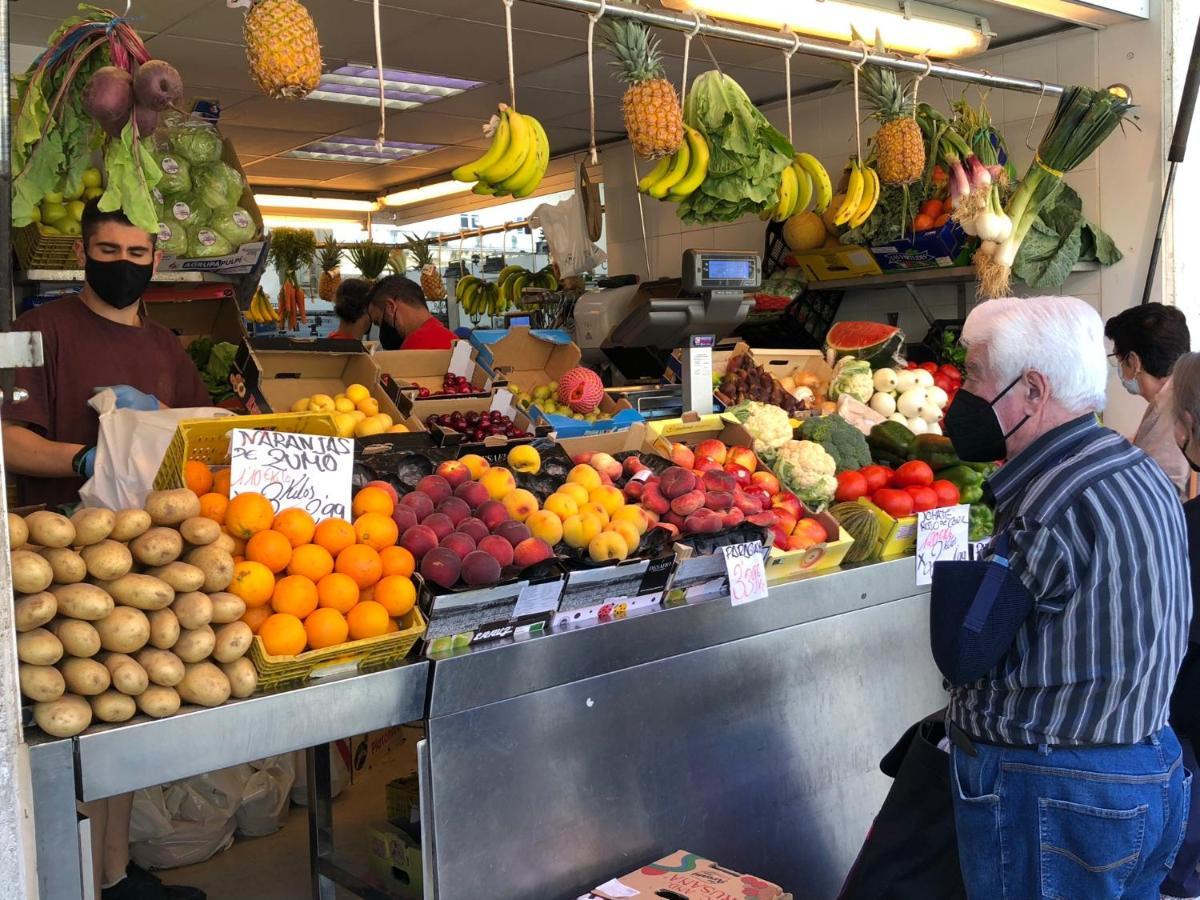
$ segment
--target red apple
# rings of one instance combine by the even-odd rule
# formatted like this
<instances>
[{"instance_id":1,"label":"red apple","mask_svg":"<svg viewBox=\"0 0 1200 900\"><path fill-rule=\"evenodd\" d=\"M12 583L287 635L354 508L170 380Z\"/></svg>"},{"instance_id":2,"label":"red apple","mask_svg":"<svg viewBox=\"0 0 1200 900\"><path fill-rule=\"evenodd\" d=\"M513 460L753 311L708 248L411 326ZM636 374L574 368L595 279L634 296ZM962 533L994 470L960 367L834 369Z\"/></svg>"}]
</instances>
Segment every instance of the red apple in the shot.
<instances>
[{"instance_id":1,"label":"red apple","mask_svg":"<svg viewBox=\"0 0 1200 900\"><path fill-rule=\"evenodd\" d=\"M695 455L693 451L685 445L680 443L672 444L672 453L671 458L674 463L682 468L690 470L695 466Z\"/></svg>"},{"instance_id":2,"label":"red apple","mask_svg":"<svg viewBox=\"0 0 1200 900\"><path fill-rule=\"evenodd\" d=\"M386 481L376 480L367 483L364 487L376 487L386 492L390 497L394 505L399 503L399 497L398 493L392 485Z\"/></svg>"},{"instance_id":3,"label":"red apple","mask_svg":"<svg viewBox=\"0 0 1200 900\"><path fill-rule=\"evenodd\" d=\"M787 530L781 525L777 523L770 526L773 533L773 543L776 548L782 550L787 550L790 536Z\"/></svg>"},{"instance_id":4,"label":"red apple","mask_svg":"<svg viewBox=\"0 0 1200 900\"><path fill-rule=\"evenodd\" d=\"M725 464L727 456L728 449L724 443L715 439L707 439L700 442L695 449L696 456L709 457L721 464Z\"/></svg>"},{"instance_id":5,"label":"red apple","mask_svg":"<svg viewBox=\"0 0 1200 900\"><path fill-rule=\"evenodd\" d=\"M726 463L723 467L724 471L734 476L739 486L746 487L751 485L752 471L736 463Z\"/></svg>"},{"instance_id":6,"label":"red apple","mask_svg":"<svg viewBox=\"0 0 1200 900\"><path fill-rule=\"evenodd\" d=\"M607 475L610 481L620 478L622 474L622 464L609 454L604 452L595 452L591 457L589 464L599 472L602 476Z\"/></svg>"},{"instance_id":7,"label":"red apple","mask_svg":"<svg viewBox=\"0 0 1200 900\"><path fill-rule=\"evenodd\" d=\"M594 454L594 451L586 451L572 456L572 462L576 465L581 465L588 464Z\"/></svg>"},{"instance_id":8,"label":"red apple","mask_svg":"<svg viewBox=\"0 0 1200 900\"><path fill-rule=\"evenodd\" d=\"M825 543L828 538L825 527L814 518L803 518L797 522L791 533L793 540L800 539L806 542L804 547Z\"/></svg>"},{"instance_id":9,"label":"red apple","mask_svg":"<svg viewBox=\"0 0 1200 900\"><path fill-rule=\"evenodd\" d=\"M753 471L751 479L752 485L760 485L766 489L772 495L777 493L782 489L779 480L773 473L765 469Z\"/></svg>"},{"instance_id":10,"label":"red apple","mask_svg":"<svg viewBox=\"0 0 1200 900\"><path fill-rule=\"evenodd\" d=\"M702 473L710 471L722 471L721 464L711 457L704 457L697 457L693 470L698 473Z\"/></svg>"},{"instance_id":11,"label":"red apple","mask_svg":"<svg viewBox=\"0 0 1200 900\"><path fill-rule=\"evenodd\" d=\"M823 542L818 540L813 540L811 535L807 534L793 534L787 540L787 544L786 549L790 551L806 550Z\"/></svg>"},{"instance_id":12,"label":"red apple","mask_svg":"<svg viewBox=\"0 0 1200 900\"><path fill-rule=\"evenodd\" d=\"M794 524L805 516L805 510L797 497L789 492L781 492L771 496L771 508L779 512L788 513L792 518Z\"/></svg>"},{"instance_id":13,"label":"red apple","mask_svg":"<svg viewBox=\"0 0 1200 900\"><path fill-rule=\"evenodd\" d=\"M747 447L734 446L729 449L726 459L726 463L734 463L742 466L747 469L752 473L755 472L758 466L758 459L753 450Z\"/></svg>"},{"instance_id":14,"label":"red apple","mask_svg":"<svg viewBox=\"0 0 1200 900\"><path fill-rule=\"evenodd\" d=\"M632 477L641 471L650 468L642 462L638 456L630 456L624 461L623 468L624 474L628 477Z\"/></svg>"}]
</instances>

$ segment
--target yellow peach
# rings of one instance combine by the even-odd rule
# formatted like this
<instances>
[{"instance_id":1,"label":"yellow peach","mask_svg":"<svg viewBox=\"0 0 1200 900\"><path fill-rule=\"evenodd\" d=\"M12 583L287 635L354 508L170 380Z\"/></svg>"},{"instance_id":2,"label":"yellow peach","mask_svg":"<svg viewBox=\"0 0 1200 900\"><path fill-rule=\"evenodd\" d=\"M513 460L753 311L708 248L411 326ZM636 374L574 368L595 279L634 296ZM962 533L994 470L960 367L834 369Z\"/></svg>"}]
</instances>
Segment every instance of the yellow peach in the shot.
<instances>
[{"instance_id":1,"label":"yellow peach","mask_svg":"<svg viewBox=\"0 0 1200 900\"><path fill-rule=\"evenodd\" d=\"M589 491L589 501L600 505L610 516L625 505L624 496L620 489L610 485L604 485Z\"/></svg>"},{"instance_id":2,"label":"yellow peach","mask_svg":"<svg viewBox=\"0 0 1200 900\"><path fill-rule=\"evenodd\" d=\"M366 414L359 410L356 409L348 413L353 418L356 423L363 421L366 417Z\"/></svg>"},{"instance_id":3,"label":"yellow peach","mask_svg":"<svg viewBox=\"0 0 1200 900\"><path fill-rule=\"evenodd\" d=\"M342 395L334 398L334 403L336 412L341 413L348 413L356 409L355 403Z\"/></svg>"},{"instance_id":4,"label":"yellow peach","mask_svg":"<svg viewBox=\"0 0 1200 900\"><path fill-rule=\"evenodd\" d=\"M374 417L368 417L357 423L354 429L354 436L359 437L365 437L384 433L386 429L378 419Z\"/></svg>"},{"instance_id":5,"label":"yellow peach","mask_svg":"<svg viewBox=\"0 0 1200 900\"><path fill-rule=\"evenodd\" d=\"M478 480L488 492L490 498L494 500L502 500L510 493L516 490L516 483L511 473L508 469L500 467L492 467L483 472ZM467 468L471 468L469 462Z\"/></svg>"},{"instance_id":6,"label":"yellow peach","mask_svg":"<svg viewBox=\"0 0 1200 900\"><path fill-rule=\"evenodd\" d=\"M368 417L374 416L379 414L379 408L378 401L374 398L369 396L359 401L356 404L357 409L361 411Z\"/></svg>"},{"instance_id":7,"label":"yellow peach","mask_svg":"<svg viewBox=\"0 0 1200 900\"><path fill-rule=\"evenodd\" d=\"M558 492L548 497L544 505L544 510L555 514L560 520L564 520L573 515L577 514L579 510L578 505L575 500L563 493Z\"/></svg>"},{"instance_id":8,"label":"yellow peach","mask_svg":"<svg viewBox=\"0 0 1200 900\"><path fill-rule=\"evenodd\" d=\"M326 394L315 394L310 397L309 409L316 412L331 412L335 411L335 406L333 398Z\"/></svg>"},{"instance_id":9,"label":"yellow peach","mask_svg":"<svg viewBox=\"0 0 1200 900\"><path fill-rule=\"evenodd\" d=\"M347 412L336 412L334 416L335 427L339 436L345 438L353 437L357 424L356 419Z\"/></svg>"},{"instance_id":10,"label":"yellow peach","mask_svg":"<svg viewBox=\"0 0 1200 900\"><path fill-rule=\"evenodd\" d=\"M563 523L563 539L571 548L580 549L588 547L591 541L600 533L602 526L601 522L593 515L586 513L581 513L567 518Z\"/></svg>"},{"instance_id":11,"label":"yellow peach","mask_svg":"<svg viewBox=\"0 0 1200 900\"><path fill-rule=\"evenodd\" d=\"M409 431L408 426L401 424L396 424L387 429L387 433L408 433Z\"/></svg>"},{"instance_id":12,"label":"yellow peach","mask_svg":"<svg viewBox=\"0 0 1200 900\"><path fill-rule=\"evenodd\" d=\"M525 521L533 537L541 539L552 547L562 541L564 533L562 522L556 514L546 509L542 509L531 514Z\"/></svg>"},{"instance_id":13,"label":"yellow peach","mask_svg":"<svg viewBox=\"0 0 1200 900\"><path fill-rule=\"evenodd\" d=\"M611 523L625 522L634 526L639 536L645 534L650 524L641 506L631 506L627 505L615 511L611 518Z\"/></svg>"},{"instance_id":14,"label":"yellow peach","mask_svg":"<svg viewBox=\"0 0 1200 900\"><path fill-rule=\"evenodd\" d=\"M603 482L599 473L589 465L585 464L581 464L575 466L570 472L567 479L568 483L572 483L579 484L589 492L594 489L602 486Z\"/></svg>"},{"instance_id":15,"label":"yellow peach","mask_svg":"<svg viewBox=\"0 0 1200 900\"><path fill-rule=\"evenodd\" d=\"M501 498L504 506L510 517L519 522L524 522L532 515L539 510L539 504L537 499L529 490L515 489L508 492ZM505 471L494 469L491 472Z\"/></svg>"},{"instance_id":16,"label":"yellow peach","mask_svg":"<svg viewBox=\"0 0 1200 900\"><path fill-rule=\"evenodd\" d=\"M589 490L582 485L573 482L569 482L562 485L557 489L556 493L561 494L568 497L574 501L577 507L589 502Z\"/></svg>"},{"instance_id":17,"label":"yellow peach","mask_svg":"<svg viewBox=\"0 0 1200 900\"><path fill-rule=\"evenodd\" d=\"M364 385L356 383L348 386L345 391L345 395L352 403L356 404L370 397L370 392Z\"/></svg>"},{"instance_id":18,"label":"yellow peach","mask_svg":"<svg viewBox=\"0 0 1200 900\"><path fill-rule=\"evenodd\" d=\"M607 525L611 518L606 508L598 502L590 502L582 505L580 508L580 513L588 513L594 516L600 521L602 526Z\"/></svg>"},{"instance_id":19,"label":"yellow peach","mask_svg":"<svg viewBox=\"0 0 1200 900\"><path fill-rule=\"evenodd\" d=\"M604 531L619 533L625 541L629 552L634 551L640 542L640 535L635 525L626 521L612 521L609 525L605 527Z\"/></svg>"},{"instance_id":20,"label":"yellow peach","mask_svg":"<svg viewBox=\"0 0 1200 900\"><path fill-rule=\"evenodd\" d=\"M309 411L311 402L310 398L302 398L294 402L291 408L291 412L302 412Z\"/></svg>"},{"instance_id":21,"label":"yellow peach","mask_svg":"<svg viewBox=\"0 0 1200 900\"><path fill-rule=\"evenodd\" d=\"M541 459L539 452L532 445L524 444L512 447L507 456L507 462L514 471L530 474L536 474L540 471Z\"/></svg>"},{"instance_id":22,"label":"yellow peach","mask_svg":"<svg viewBox=\"0 0 1200 900\"><path fill-rule=\"evenodd\" d=\"M484 473L488 471L490 465L487 460L476 454L469 454L460 458L460 462L467 466L472 480L481 480Z\"/></svg>"},{"instance_id":23,"label":"yellow peach","mask_svg":"<svg viewBox=\"0 0 1200 900\"><path fill-rule=\"evenodd\" d=\"M598 563L624 560L629 554L629 548L624 538L618 533L614 531L605 531L595 536L588 544L588 553L591 560Z\"/></svg>"},{"instance_id":24,"label":"yellow peach","mask_svg":"<svg viewBox=\"0 0 1200 900\"><path fill-rule=\"evenodd\" d=\"M385 413L379 413L373 417L380 423L385 431L391 427L394 423L390 415Z\"/></svg>"}]
</instances>

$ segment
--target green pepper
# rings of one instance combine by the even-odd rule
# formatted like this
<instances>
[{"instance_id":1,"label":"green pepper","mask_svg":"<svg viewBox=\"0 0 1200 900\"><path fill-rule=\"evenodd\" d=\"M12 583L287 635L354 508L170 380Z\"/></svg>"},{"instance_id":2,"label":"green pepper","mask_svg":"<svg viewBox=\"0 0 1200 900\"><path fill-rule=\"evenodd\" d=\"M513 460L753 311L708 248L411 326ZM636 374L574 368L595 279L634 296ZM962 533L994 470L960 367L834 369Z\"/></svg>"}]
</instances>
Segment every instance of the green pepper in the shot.
<instances>
[{"instance_id":1,"label":"green pepper","mask_svg":"<svg viewBox=\"0 0 1200 900\"><path fill-rule=\"evenodd\" d=\"M957 465L937 472L937 479L949 481L957 487L961 497L965 498L967 492L973 489L982 491L983 475L966 465ZM964 498L962 502L970 502Z\"/></svg>"},{"instance_id":2,"label":"green pepper","mask_svg":"<svg viewBox=\"0 0 1200 900\"><path fill-rule=\"evenodd\" d=\"M981 486L972 486L960 491L960 503L975 504L981 502L983 495L983 491Z\"/></svg>"},{"instance_id":3,"label":"green pepper","mask_svg":"<svg viewBox=\"0 0 1200 900\"><path fill-rule=\"evenodd\" d=\"M911 448L916 436L904 424L893 421L886 421L873 427L866 439L874 460L889 465L895 466L908 461Z\"/></svg>"},{"instance_id":4,"label":"green pepper","mask_svg":"<svg viewBox=\"0 0 1200 900\"><path fill-rule=\"evenodd\" d=\"M990 536L994 530L994 512L985 505L977 503L971 505L969 513L969 540L978 541Z\"/></svg>"},{"instance_id":5,"label":"green pepper","mask_svg":"<svg viewBox=\"0 0 1200 900\"><path fill-rule=\"evenodd\" d=\"M916 436L910 448L910 459L922 461L928 464L936 472L944 469L962 465L950 439L942 435L930 434L922 434Z\"/></svg>"}]
</instances>

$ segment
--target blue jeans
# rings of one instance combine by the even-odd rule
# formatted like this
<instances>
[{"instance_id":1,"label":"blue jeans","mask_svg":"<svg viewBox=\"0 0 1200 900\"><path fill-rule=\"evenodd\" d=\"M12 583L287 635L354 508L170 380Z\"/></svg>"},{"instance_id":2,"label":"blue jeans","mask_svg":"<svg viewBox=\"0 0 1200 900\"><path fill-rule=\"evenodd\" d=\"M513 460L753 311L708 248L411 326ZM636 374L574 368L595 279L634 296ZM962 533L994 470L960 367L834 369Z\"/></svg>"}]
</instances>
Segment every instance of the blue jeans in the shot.
<instances>
[{"instance_id":1,"label":"blue jeans","mask_svg":"<svg viewBox=\"0 0 1200 900\"><path fill-rule=\"evenodd\" d=\"M968 895L973 900L1102 900L1120 898L1158 900L1159 888L1182 842L1188 813L1191 776L1182 765L1180 744L1169 727L1135 745L1086 749L1042 747L1021 750L978 744L975 758L956 746L952 749L951 778L961 868Z\"/></svg>"}]
</instances>

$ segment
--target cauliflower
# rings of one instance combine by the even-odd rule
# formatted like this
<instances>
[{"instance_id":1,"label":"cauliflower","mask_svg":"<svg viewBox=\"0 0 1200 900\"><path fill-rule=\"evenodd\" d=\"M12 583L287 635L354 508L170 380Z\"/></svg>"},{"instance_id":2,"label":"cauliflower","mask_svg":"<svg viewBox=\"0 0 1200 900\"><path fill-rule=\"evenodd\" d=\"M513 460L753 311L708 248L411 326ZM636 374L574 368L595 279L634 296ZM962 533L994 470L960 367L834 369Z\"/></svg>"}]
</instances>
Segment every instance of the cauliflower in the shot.
<instances>
[{"instance_id":1,"label":"cauliflower","mask_svg":"<svg viewBox=\"0 0 1200 900\"><path fill-rule=\"evenodd\" d=\"M841 395L846 394L864 403L869 403L875 391L874 384L874 376L869 362L848 356L841 359L834 369L834 377L829 390L830 399L835 400Z\"/></svg>"},{"instance_id":2,"label":"cauliflower","mask_svg":"<svg viewBox=\"0 0 1200 900\"><path fill-rule=\"evenodd\" d=\"M835 458L838 472L860 469L871 464L871 457L866 438L860 431L839 415L834 414L805 420L801 425L799 437L819 443Z\"/></svg>"},{"instance_id":3,"label":"cauliflower","mask_svg":"<svg viewBox=\"0 0 1200 900\"><path fill-rule=\"evenodd\" d=\"M819 511L825 508L834 497L837 487L835 459L820 445L811 441L789 440L779 447L774 464L775 471L786 488L792 491L810 511Z\"/></svg>"},{"instance_id":4,"label":"cauliflower","mask_svg":"<svg viewBox=\"0 0 1200 900\"><path fill-rule=\"evenodd\" d=\"M728 412L742 424L754 439L753 449L760 457L771 458L777 447L792 439L793 433L788 414L780 407L755 401L750 401L731 408Z\"/></svg>"}]
</instances>

